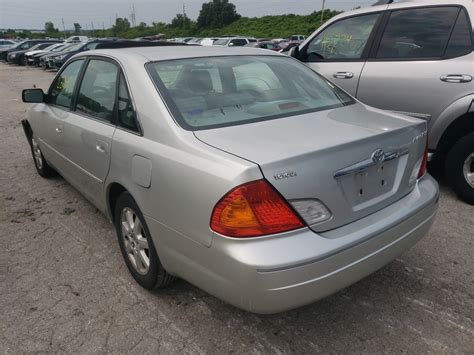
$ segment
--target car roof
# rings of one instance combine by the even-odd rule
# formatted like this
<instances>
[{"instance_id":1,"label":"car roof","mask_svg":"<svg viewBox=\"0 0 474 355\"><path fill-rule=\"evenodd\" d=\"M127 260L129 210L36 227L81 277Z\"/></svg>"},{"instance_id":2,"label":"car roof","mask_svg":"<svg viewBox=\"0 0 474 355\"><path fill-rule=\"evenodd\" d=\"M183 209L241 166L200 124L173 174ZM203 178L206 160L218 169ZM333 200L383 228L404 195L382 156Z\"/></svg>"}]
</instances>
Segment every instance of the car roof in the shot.
<instances>
[{"instance_id":1,"label":"car roof","mask_svg":"<svg viewBox=\"0 0 474 355\"><path fill-rule=\"evenodd\" d=\"M357 14L380 11L388 9L406 8L410 7L427 6L454 5L454 6L459 5L463 6L470 12L472 11L474 0L395 0L392 2L382 0L374 3L374 5L357 9L350 11L345 12L332 18L330 22L333 22L333 19L336 20L340 18L343 18Z\"/></svg>"},{"instance_id":2,"label":"car roof","mask_svg":"<svg viewBox=\"0 0 474 355\"><path fill-rule=\"evenodd\" d=\"M233 48L223 47L180 46L176 46L170 47L167 46L163 47L140 47L128 48L95 50L84 52L77 56L89 56L96 55L110 57L114 58L120 61L146 62L179 59L223 56L250 55L284 55L269 51L262 51L258 49L246 47Z\"/></svg>"}]
</instances>

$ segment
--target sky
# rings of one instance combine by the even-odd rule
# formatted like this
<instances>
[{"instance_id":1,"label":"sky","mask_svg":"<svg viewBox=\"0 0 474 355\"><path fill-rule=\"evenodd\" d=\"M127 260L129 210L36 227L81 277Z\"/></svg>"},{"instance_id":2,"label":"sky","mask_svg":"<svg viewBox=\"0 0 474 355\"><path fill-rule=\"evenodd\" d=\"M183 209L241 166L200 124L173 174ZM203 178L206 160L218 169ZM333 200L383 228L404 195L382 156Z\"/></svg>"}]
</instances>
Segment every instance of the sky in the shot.
<instances>
[{"instance_id":1,"label":"sky","mask_svg":"<svg viewBox=\"0 0 474 355\"><path fill-rule=\"evenodd\" d=\"M27 29L43 29L45 22L52 21L57 28L63 30L63 19L65 29L72 29L74 21L80 23L84 29L99 28L109 28L114 21L116 16L130 18L133 4L135 8L136 23L143 22L150 24L154 22L169 22L178 13L182 13L184 3L186 14L192 19L196 19L204 0L54 0L0 0L0 28ZM307 14L321 9L323 0L230 0L237 6L237 12L246 17L257 17L265 15L272 15L292 13L299 14ZM357 6L365 7L377 1L375 0L326 0L326 8L341 10L349 10Z\"/></svg>"}]
</instances>

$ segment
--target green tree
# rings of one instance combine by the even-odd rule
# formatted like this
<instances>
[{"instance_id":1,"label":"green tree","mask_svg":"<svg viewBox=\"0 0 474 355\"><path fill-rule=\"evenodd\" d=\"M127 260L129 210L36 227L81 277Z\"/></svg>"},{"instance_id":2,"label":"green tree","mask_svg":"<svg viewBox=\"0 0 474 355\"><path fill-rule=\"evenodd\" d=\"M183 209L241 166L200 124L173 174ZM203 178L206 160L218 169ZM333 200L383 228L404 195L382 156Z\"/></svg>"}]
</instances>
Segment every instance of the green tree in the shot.
<instances>
[{"instance_id":1,"label":"green tree","mask_svg":"<svg viewBox=\"0 0 474 355\"><path fill-rule=\"evenodd\" d=\"M170 26L174 28L181 28L186 29L191 27L192 25L192 20L190 19L185 15L181 14L177 14L172 20Z\"/></svg>"},{"instance_id":2,"label":"green tree","mask_svg":"<svg viewBox=\"0 0 474 355\"><path fill-rule=\"evenodd\" d=\"M58 34L59 34L59 30L56 28L55 28L53 23L51 22L46 22L45 25L45 34L50 37L54 36Z\"/></svg>"},{"instance_id":3,"label":"green tree","mask_svg":"<svg viewBox=\"0 0 474 355\"><path fill-rule=\"evenodd\" d=\"M127 18L122 18L118 17L116 20L116 21L112 28L113 33L115 36L119 36L131 28L130 23Z\"/></svg>"},{"instance_id":4,"label":"green tree","mask_svg":"<svg viewBox=\"0 0 474 355\"><path fill-rule=\"evenodd\" d=\"M81 32L82 27L81 26L79 23L74 23L74 34L79 35Z\"/></svg>"},{"instance_id":5,"label":"green tree","mask_svg":"<svg viewBox=\"0 0 474 355\"><path fill-rule=\"evenodd\" d=\"M203 4L201 9L197 20L197 24L199 28L214 28L223 27L230 24L235 21L242 17L237 13L235 5L231 3L227 0L213 0Z\"/></svg>"}]
</instances>

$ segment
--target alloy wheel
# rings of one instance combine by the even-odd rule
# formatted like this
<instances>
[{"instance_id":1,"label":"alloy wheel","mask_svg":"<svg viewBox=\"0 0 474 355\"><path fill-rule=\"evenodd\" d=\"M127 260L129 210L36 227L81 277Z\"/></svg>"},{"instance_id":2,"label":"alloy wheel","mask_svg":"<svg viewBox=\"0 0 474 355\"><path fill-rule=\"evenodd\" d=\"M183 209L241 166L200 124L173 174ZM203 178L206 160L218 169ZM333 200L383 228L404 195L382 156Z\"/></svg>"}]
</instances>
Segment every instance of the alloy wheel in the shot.
<instances>
[{"instance_id":1,"label":"alloy wheel","mask_svg":"<svg viewBox=\"0 0 474 355\"><path fill-rule=\"evenodd\" d=\"M127 207L122 210L121 215L121 229L125 250L131 263L136 271L140 274L143 275L147 274L150 266L150 254L148 242L143 225L138 216L133 210Z\"/></svg>"},{"instance_id":2,"label":"alloy wheel","mask_svg":"<svg viewBox=\"0 0 474 355\"><path fill-rule=\"evenodd\" d=\"M36 164L39 170L41 170L43 166L42 154L37 141L33 136L32 141L32 146L33 154L35 161Z\"/></svg>"},{"instance_id":3,"label":"alloy wheel","mask_svg":"<svg viewBox=\"0 0 474 355\"><path fill-rule=\"evenodd\" d=\"M474 153L471 153L464 162L463 169L464 176L468 184L473 188L474 188Z\"/></svg>"}]
</instances>

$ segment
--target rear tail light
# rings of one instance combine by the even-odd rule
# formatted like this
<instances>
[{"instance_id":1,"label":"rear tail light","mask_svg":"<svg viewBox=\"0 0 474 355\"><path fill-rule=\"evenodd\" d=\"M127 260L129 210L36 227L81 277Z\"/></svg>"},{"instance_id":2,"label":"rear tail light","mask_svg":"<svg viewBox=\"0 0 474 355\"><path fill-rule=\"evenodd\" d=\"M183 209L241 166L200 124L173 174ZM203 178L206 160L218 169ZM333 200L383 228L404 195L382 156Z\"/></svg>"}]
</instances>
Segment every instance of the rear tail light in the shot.
<instances>
[{"instance_id":1,"label":"rear tail light","mask_svg":"<svg viewBox=\"0 0 474 355\"><path fill-rule=\"evenodd\" d=\"M417 178L419 179L423 177L426 173L427 172L428 156L428 135L426 138L425 149L422 160L420 168L418 174Z\"/></svg>"},{"instance_id":2,"label":"rear tail light","mask_svg":"<svg viewBox=\"0 0 474 355\"><path fill-rule=\"evenodd\" d=\"M286 201L267 181L262 179L244 184L235 188L225 195L216 205L212 213L210 226L213 231L231 237L240 238L255 237L285 232L304 227L303 223Z\"/></svg>"}]
</instances>

